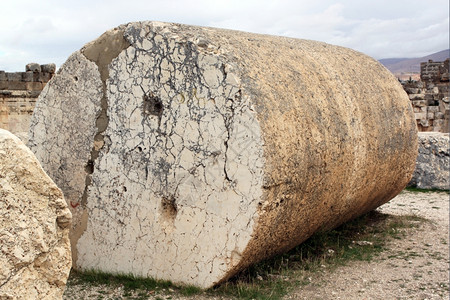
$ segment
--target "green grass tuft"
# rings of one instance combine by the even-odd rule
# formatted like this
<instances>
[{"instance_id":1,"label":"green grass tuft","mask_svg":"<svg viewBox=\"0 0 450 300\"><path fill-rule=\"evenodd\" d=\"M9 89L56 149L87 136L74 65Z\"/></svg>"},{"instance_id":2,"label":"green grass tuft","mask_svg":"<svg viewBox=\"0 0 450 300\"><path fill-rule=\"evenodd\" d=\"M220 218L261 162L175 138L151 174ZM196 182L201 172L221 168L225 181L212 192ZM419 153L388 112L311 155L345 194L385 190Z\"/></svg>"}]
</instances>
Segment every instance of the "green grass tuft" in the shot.
<instances>
[{"instance_id":1,"label":"green grass tuft","mask_svg":"<svg viewBox=\"0 0 450 300\"><path fill-rule=\"evenodd\" d=\"M440 192L444 192L448 194L450 193L450 191L449 190L433 189L423 189L415 187L406 187L404 190L414 193L427 193Z\"/></svg>"}]
</instances>

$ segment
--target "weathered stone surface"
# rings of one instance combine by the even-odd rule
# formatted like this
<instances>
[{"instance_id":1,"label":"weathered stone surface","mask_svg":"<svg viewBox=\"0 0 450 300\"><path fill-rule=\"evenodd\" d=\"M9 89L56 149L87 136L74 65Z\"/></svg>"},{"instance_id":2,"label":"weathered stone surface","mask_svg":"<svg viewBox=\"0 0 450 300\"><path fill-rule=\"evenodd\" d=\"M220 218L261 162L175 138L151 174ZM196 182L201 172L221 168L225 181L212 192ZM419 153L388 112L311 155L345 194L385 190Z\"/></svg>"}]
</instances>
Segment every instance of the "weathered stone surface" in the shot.
<instances>
[{"instance_id":1,"label":"weathered stone surface","mask_svg":"<svg viewBox=\"0 0 450 300\"><path fill-rule=\"evenodd\" d=\"M385 203L405 187L413 172L417 150L417 135L414 117L407 95L394 77L375 60L352 50L317 42L223 30L154 22L143 22L124 25L112 30L73 54L44 89L36 106L31 125L29 144L49 174L63 190L74 216L71 238L76 267L148 276L207 287L221 282L252 263L296 246L319 229L333 227Z\"/></svg>"},{"instance_id":2,"label":"weathered stone surface","mask_svg":"<svg viewBox=\"0 0 450 300\"><path fill-rule=\"evenodd\" d=\"M0 128L0 275L0 299L57 299L62 297L66 282L71 266L71 257L69 239L69 231L71 219L71 214L64 200L62 192L45 173L31 151L16 137L7 131Z\"/></svg>"},{"instance_id":3,"label":"weathered stone surface","mask_svg":"<svg viewBox=\"0 0 450 300\"><path fill-rule=\"evenodd\" d=\"M26 71L37 72L41 72L41 66L37 63L30 63L26 65Z\"/></svg>"},{"instance_id":4,"label":"weathered stone surface","mask_svg":"<svg viewBox=\"0 0 450 300\"><path fill-rule=\"evenodd\" d=\"M49 63L51 64L45 64L40 66L42 71L42 72L51 73L51 74L55 73L56 69L56 65L53 63Z\"/></svg>"},{"instance_id":5,"label":"weathered stone surface","mask_svg":"<svg viewBox=\"0 0 450 300\"><path fill-rule=\"evenodd\" d=\"M6 73L7 79L9 81L15 81L20 82L22 79L22 73L20 72L13 72L11 73Z\"/></svg>"},{"instance_id":6,"label":"weathered stone surface","mask_svg":"<svg viewBox=\"0 0 450 300\"><path fill-rule=\"evenodd\" d=\"M424 189L437 189L450 190L450 141L448 133L430 132L420 132L418 142L419 146L418 151L418 155L415 170L412 179L408 185Z\"/></svg>"}]
</instances>

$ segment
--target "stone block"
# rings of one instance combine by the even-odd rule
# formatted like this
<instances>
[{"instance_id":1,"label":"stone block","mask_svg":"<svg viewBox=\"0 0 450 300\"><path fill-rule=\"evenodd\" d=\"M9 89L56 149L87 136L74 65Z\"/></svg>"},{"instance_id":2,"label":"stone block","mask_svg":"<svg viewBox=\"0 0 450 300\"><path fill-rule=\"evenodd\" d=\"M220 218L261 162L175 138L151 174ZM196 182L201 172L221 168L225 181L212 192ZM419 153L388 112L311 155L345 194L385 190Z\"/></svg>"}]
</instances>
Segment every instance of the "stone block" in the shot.
<instances>
[{"instance_id":1,"label":"stone block","mask_svg":"<svg viewBox=\"0 0 450 300\"><path fill-rule=\"evenodd\" d=\"M420 125L424 127L429 127L430 125L430 121L427 119L422 119L424 118L418 120Z\"/></svg>"},{"instance_id":2,"label":"stone block","mask_svg":"<svg viewBox=\"0 0 450 300\"><path fill-rule=\"evenodd\" d=\"M32 82L34 78L34 72L30 71L29 71L22 73L22 80L26 82Z\"/></svg>"},{"instance_id":3,"label":"stone block","mask_svg":"<svg viewBox=\"0 0 450 300\"><path fill-rule=\"evenodd\" d=\"M40 79L36 80L42 83L47 83L51 78L53 74L51 73L46 72L42 72L40 73L39 74L39 78Z\"/></svg>"},{"instance_id":4,"label":"stone block","mask_svg":"<svg viewBox=\"0 0 450 300\"><path fill-rule=\"evenodd\" d=\"M7 72L6 75L8 81L21 81L22 79L22 73L20 72Z\"/></svg>"},{"instance_id":5,"label":"stone block","mask_svg":"<svg viewBox=\"0 0 450 300\"><path fill-rule=\"evenodd\" d=\"M409 99L413 101L416 100L421 100L425 99L425 94L409 94Z\"/></svg>"},{"instance_id":6,"label":"stone block","mask_svg":"<svg viewBox=\"0 0 450 300\"><path fill-rule=\"evenodd\" d=\"M406 87L405 90L408 94L419 94L420 92L420 90L418 88Z\"/></svg>"},{"instance_id":7,"label":"stone block","mask_svg":"<svg viewBox=\"0 0 450 300\"><path fill-rule=\"evenodd\" d=\"M41 91L39 90L35 91L28 91L28 97L31 98L30 101L31 101L35 102L36 100L39 96ZM31 100L32 98L34 100Z\"/></svg>"},{"instance_id":8,"label":"stone block","mask_svg":"<svg viewBox=\"0 0 450 300\"><path fill-rule=\"evenodd\" d=\"M448 158L450 157L449 148L449 134L434 132L431 133L419 133L419 147L416 165L412 180L410 181L409 185L424 189L435 189L450 190L450 178L449 174L450 170L450 161Z\"/></svg>"},{"instance_id":9,"label":"stone block","mask_svg":"<svg viewBox=\"0 0 450 300\"><path fill-rule=\"evenodd\" d=\"M419 113L414 113L414 116L416 120L421 119L426 119L427 115L427 113L425 112L421 112Z\"/></svg>"},{"instance_id":10,"label":"stone block","mask_svg":"<svg viewBox=\"0 0 450 300\"><path fill-rule=\"evenodd\" d=\"M7 79L6 73L4 71L0 71L0 81L6 81Z\"/></svg>"},{"instance_id":11,"label":"stone block","mask_svg":"<svg viewBox=\"0 0 450 300\"><path fill-rule=\"evenodd\" d=\"M428 112L432 112L434 113L439 111L439 106L428 106L427 109Z\"/></svg>"},{"instance_id":12,"label":"stone block","mask_svg":"<svg viewBox=\"0 0 450 300\"><path fill-rule=\"evenodd\" d=\"M433 121L433 131L436 132L445 132L444 129L445 124L445 120L443 119L436 119L434 120Z\"/></svg>"},{"instance_id":13,"label":"stone block","mask_svg":"<svg viewBox=\"0 0 450 300\"><path fill-rule=\"evenodd\" d=\"M42 82L27 82L24 89L31 91L41 91L43 89L44 85Z\"/></svg>"},{"instance_id":14,"label":"stone block","mask_svg":"<svg viewBox=\"0 0 450 300\"><path fill-rule=\"evenodd\" d=\"M423 99L424 99L428 102L427 103L430 101L433 101L434 99L434 95L430 93L426 93Z\"/></svg>"},{"instance_id":15,"label":"stone block","mask_svg":"<svg viewBox=\"0 0 450 300\"><path fill-rule=\"evenodd\" d=\"M427 102L424 100L415 100L411 101L413 106L416 107L425 107L427 106Z\"/></svg>"},{"instance_id":16,"label":"stone block","mask_svg":"<svg viewBox=\"0 0 450 300\"><path fill-rule=\"evenodd\" d=\"M445 115L444 113L439 111L440 112L436 112L435 114L435 118L438 119L443 119Z\"/></svg>"},{"instance_id":17,"label":"stone block","mask_svg":"<svg viewBox=\"0 0 450 300\"><path fill-rule=\"evenodd\" d=\"M7 89L12 90L26 90L27 88L27 84L29 83L22 81L8 81L7 84Z\"/></svg>"},{"instance_id":18,"label":"stone block","mask_svg":"<svg viewBox=\"0 0 450 300\"><path fill-rule=\"evenodd\" d=\"M71 214L64 199L62 192L46 174L33 154L18 138L6 130L0 129L0 172L1 176L0 187L1 200L0 211L0 299L61 299L71 267L71 258L69 236L69 230L71 222Z\"/></svg>"},{"instance_id":19,"label":"stone block","mask_svg":"<svg viewBox=\"0 0 450 300\"><path fill-rule=\"evenodd\" d=\"M30 63L26 65L26 69L27 73L28 71L35 72L41 72L41 66L37 63Z\"/></svg>"},{"instance_id":20,"label":"stone block","mask_svg":"<svg viewBox=\"0 0 450 300\"><path fill-rule=\"evenodd\" d=\"M41 68L42 72L51 73L49 74L54 74L56 70L56 65L53 63L49 64L47 64L41 65Z\"/></svg>"},{"instance_id":21,"label":"stone block","mask_svg":"<svg viewBox=\"0 0 450 300\"><path fill-rule=\"evenodd\" d=\"M29 145L50 175L63 190L74 216L71 236L75 269L89 269L146 276L207 288L221 283L251 264L293 248L317 231L335 227L388 201L406 186L414 169L417 146L417 131L409 100L402 87L389 71L375 60L355 51L318 42L225 30L156 22L128 23L107 32L69 57L46 87L46 94L41 94L31 122Z\"/></svg>"},{"instance_id":22,"label":"stone block","mask_svg":"<svg viewBox=\"0 0 450 300\"><path fill-rule=\"evenodd\" d=\"M7 97L11 95L12 93L12 91L8 90L4 90L0 91L0 97Z\"/></svg>"}]
</instances>

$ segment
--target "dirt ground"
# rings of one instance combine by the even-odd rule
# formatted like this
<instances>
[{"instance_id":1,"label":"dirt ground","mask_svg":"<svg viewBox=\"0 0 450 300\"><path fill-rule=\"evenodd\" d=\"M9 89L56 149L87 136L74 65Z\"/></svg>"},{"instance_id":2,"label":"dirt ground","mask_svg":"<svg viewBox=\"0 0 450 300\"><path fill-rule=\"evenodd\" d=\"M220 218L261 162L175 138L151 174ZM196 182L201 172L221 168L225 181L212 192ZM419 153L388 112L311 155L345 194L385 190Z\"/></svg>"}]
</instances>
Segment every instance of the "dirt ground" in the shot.
<instances>
[{"instance_id":1,"label":"dirt ground","mask_svg":"<svg viewBox=\"0 0 450 300\"><path fill-rule=\"evenodd\" d=\"M405 191L378 209L380 212L393 215L416 215L431 220L421 224L419 228L413 228L407 229L403 238L390 240L385 250L380 255L370 262L356 261L333 269L315 273L310 279L310 285L296 287L283 299L430 299L449 299L449 194L444 192L416 193ZM96 287L81 285L72 285L67 288L63 299L122 299L122 291L118 288L113 288L105 293L106 286ZM189 298L183 297L160 295L156 297L149 295L147 299L198 299L207 300L224 298L216 297L193 296Z\"/></svg>"},{"instance_id":2,"label":"dirt ground","mask_svg":"<svg viewBox=\"0 0 450 300\"><path fill-rule=\"evenodd\" d=\"M445 193L420 193L404 192L377 210L381 212L394 215L415 215L424 217L432 221L423 223L418 229L409 229L406 237L398 240L392 240L387 246L388 250L383 252L378 258L371 262L352 262L346 266L340 267L330 273L320 274L319 278L313 278L311 284L296 290L284 299L449 299L449 195Z\"/></svg>"}]
</instances>

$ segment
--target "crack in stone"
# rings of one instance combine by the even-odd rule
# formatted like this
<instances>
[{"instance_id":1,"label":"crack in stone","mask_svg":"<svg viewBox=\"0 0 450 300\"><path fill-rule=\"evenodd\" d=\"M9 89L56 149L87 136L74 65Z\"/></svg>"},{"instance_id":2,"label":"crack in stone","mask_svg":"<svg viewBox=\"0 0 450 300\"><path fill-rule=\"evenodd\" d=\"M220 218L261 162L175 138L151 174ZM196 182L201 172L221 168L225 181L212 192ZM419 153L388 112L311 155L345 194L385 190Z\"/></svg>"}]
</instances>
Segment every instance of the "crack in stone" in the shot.
<instances>
[{"instance_id":1,"label":"crack in stone","mask_svg":"<svg viewBox=\"0 0 450 300\"><path fill-rule=\"evenodd\" d=\"M83 55L89 60L96 64L100 73L102 84L102 88L101 111L96 120L97 133L94 137L94 143L91 151L90 158L87 163L85 169L86 173L85 186L81 199L81 203L82 207L85 207L87 203L87 195L88 189L92 182L91 174L93 174L95 162L99 155L100 150L104 147L105 141L104 133L109 123L109 118L107 114L108 107L107 90L107 84L106 82L109 76L108 66L113 59L117 57L120 53L131 45L130 43L125 40L123 30L115 30L104 34L96 41L85 46L82 50Z\"/></svg>"},{"instance_id":2,"label":"crack in stone","mask_svg":"<svg viewBox=\"0 0 450 300\"><path fill-rule=\"evenodd\" d=\"M245 115L248 105L242 103L239 77L232 72L232 65L224 64L223 56L203 52L191 41L179 41L163 34L147 34L147 38L128 36L124 37L135 43L109 65L109 77L106 86L102 76L103 92L108 95L107 109L110 125L98 133L111 141L104 145L109 151L99 148L101 152L92 163L92 186L86 185L89 190L89 218L91 226L79 241L79 249L88 246L88 250L81 250L80 259L85 266L98 267L102 264L117 267L115 260L122 261L126 259L140 265L135 268L158 277L177 276L186 268L210 271L215 274L221 273L230 249L243 252L244 241L250 237L251 227L239 207L249 193L256 194L260 175L248 168L261 167L253 162L261 157L258 145L240 142L241 131L255 124L256 119ZM142 257L143 248L134 249L132 257L118 257L111 249L122 251L130 247L130 237L135 243L138 236L140 240L144 230L149 235L141 240L147 247ZM180 243L187 242L196 253L181 253ZM212 280L203 274L192 272L189 276L203 282ZM245 230L239 235L221 236L229 230L237 231L242 224ZM94 253L102 253L112 261L104 261ZM211 243L205 242L212 235L219 237ZM109 162L114 163L114 175L108 168ZM178 262L176 252L183 257L183 263ZM243 183L242 190L235 184L239 181ZM131 212L130 217L122 215L124 211ZM246 152L253 157L249 161ZM121 241L120 245L114 245L115 241ZM144 214L154 215L147 219ZM191 224L195 219L199 224ZM92 246L92 236L96 242Z\"/></svg>"}]
</instances>

